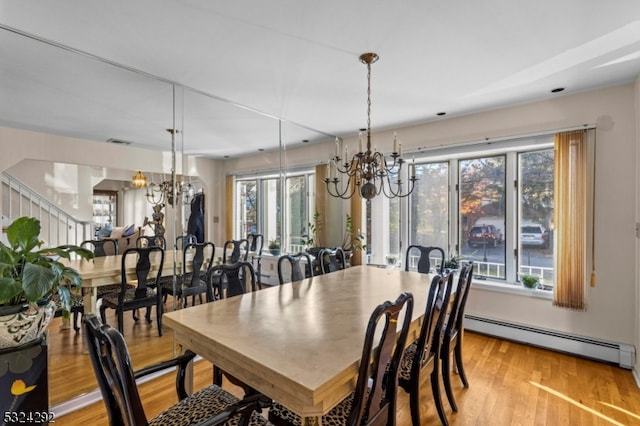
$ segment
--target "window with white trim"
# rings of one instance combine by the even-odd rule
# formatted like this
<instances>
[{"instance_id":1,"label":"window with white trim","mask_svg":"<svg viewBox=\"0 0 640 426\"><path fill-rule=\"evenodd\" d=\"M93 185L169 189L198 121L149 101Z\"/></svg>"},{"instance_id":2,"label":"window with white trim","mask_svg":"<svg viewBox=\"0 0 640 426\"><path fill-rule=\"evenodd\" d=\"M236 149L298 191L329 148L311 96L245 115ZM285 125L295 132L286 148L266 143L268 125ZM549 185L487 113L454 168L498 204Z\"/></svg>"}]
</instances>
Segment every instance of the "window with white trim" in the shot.
<instances>
[{"instance_id":1,"label":"window with white trim","mask_svg":"<svg viewBox=\"0 0 640 426\"><path fill-rule=\"evenodd\" d=\"M301 240L314 210L314 174L310 171L300 171L286 174L283 179L278 174L267 174L259 176L241 177L236 177L236 208L234 228L236 237L244 238L249 233L263 234L266 248L269 242L274 241L279 242L282 250L288 252L295 252L302 251ZM284 182L283 188L280 182Z\"/></svg>"},{"instance_id":2,"label":"window with white trim","mask_svg":"<svg viewBox=\"0 0 640 426\"><path fill-rule=\"evenodd\" d=\"M525 274L539 276L541 289L552 290L554 281L553 204L554 153L552 136L540 137L445 148L424 153L416 153L416 174L420 179L410 197L391 200L378 196L368 203L367 213L371 223L371 232L368 238L370 248L369 259L371 263L387 263L388 256L396 256L399 260L396 264L403 267L406 248L412 244L438 246L443 248L448 258L455 257L476 263L476 278L520 287L520 277ZM384 231L378 235L376 228Z\"/></svg>"}]
</instances>

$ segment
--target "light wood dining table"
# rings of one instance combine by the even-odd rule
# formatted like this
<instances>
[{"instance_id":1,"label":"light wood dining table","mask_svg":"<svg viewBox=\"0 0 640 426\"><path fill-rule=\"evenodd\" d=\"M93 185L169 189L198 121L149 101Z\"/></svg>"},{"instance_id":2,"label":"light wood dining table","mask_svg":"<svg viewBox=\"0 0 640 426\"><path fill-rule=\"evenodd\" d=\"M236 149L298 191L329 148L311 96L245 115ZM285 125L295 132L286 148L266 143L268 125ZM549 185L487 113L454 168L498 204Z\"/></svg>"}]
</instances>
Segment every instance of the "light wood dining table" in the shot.
<instances>
[{"instance_id":1,"label":"light wood dining table","mask_svg":"<svg viewBox=\"0 0 640 426\"><path fill-rule=\"evenodd\" d=\"M84 313L93 313L98 314L96 308L98 287L120 283L121 279L122 255L110 255L87 260L76 258L77 259L64 260L65 264L77 270L82 278L82 282L84 309ZM174 254L175 252L175 272L182 275L182 267L183 255L181 250L165 250L165 256L163 265L162 276L169 276L174 274ZM127 273L128 279L135 279L135 256L131 256L127 261ZM158 266L157 253L151 255L150 259L152 263L152 272ZM223 249L216 247L214 258L221 257Z\"/></svg>"},{"instance_id":2,"label":"light wood dining table","mask_svg":"<svg viewBox=\"0 0 640 426\"><path fill-rule=\"evenodd\" d=\"M403 292L411 292L415 298L409 340L417 338L423 319L428 289L433 275L367 266L355 266L346 269L288 284L273 287L164 314L163 323L174 331L174 338L179 350L191 350L237 378L302 416L304 424L321 424L321 416L326 413L354 389L368 320L375 307L387 300L393 301Z\"/></svg>"}]
</instances>

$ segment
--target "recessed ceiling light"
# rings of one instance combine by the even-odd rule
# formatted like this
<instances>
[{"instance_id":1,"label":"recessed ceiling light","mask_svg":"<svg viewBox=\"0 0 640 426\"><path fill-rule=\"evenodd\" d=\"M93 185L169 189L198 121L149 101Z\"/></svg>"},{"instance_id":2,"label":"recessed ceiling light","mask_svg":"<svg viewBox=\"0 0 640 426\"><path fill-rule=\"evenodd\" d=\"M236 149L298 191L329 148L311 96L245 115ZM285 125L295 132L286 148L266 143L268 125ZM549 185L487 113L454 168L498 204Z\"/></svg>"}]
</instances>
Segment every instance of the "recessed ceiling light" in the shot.
<instances>
[{"instance_id":1,"label":"recessed ceiling light","mask_svg":"<svg viewBox=\"0 0 640 426\"><path fill-rule=\"evenodd\" d=\"M265 150L261 148L258 149L259 152L263 152Z\"/></svg>"},{"instance_id":2,"label":"recessed ceiling light","mask_svg":"<svg viewBox=\"0 0 640 426\"><path fill-rule=\"evenodd\" d=\"M446 115L446 112L438 112L437 114L438 116L442 116Z\"/></svg>"},{"instance_id":3,"label":"recessed ceiling light","mask_svg":"<svg viewBox=\"0 0 640 426\"><path fill-rule=\"evenodd\" d=\"M563 87L559 87L561 88L556 88L551 90L551 93L557 93L561 92L565 90Z\"/></svg>"},{"instance_id":4,"label":"recessed ceiling light","mask_svg":"<svg viewBox=\"0 0 640 426\"><path fill-rule=\"evenodd\" d=\"M309 140L305 139L301 141L304 143L309 143Z\"/></svg>"}]
</instances>

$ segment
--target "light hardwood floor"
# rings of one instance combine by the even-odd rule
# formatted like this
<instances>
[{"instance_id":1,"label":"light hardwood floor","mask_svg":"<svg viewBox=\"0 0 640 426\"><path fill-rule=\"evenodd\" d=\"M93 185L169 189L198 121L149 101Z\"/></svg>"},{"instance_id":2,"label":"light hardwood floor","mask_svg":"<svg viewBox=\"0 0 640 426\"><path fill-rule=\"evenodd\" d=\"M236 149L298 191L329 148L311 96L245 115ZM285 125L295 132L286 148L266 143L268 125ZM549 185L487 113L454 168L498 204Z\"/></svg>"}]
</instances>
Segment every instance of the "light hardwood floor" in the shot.
<instances>
[{"instance_id":1,"label":"light hardwood floor","mask_svg":"<svg viewBox=\"0 0 640 426\"><path fill-rule=\"evenodd\" d=\"M463 390L457 377L453 377L459 412L454 414L444 399L450 425L640 425L640 392L630 371L606 364L467 332L465 336L465 366L470 384L469 388ZM54 323L50 330L50 379L51 399L53 404L97 387L88 355L82 353L82 337L71 331L61 332ZM162 338L158 337L155 324L148 325L143 321L134 324L130 315L126 315L125 337L128 342L134 366L138 368L171 356L172 350L171 333L168 328ZM151 417L176 402L173 374L141 385L141 392L147 416ZM57 418L55 425L108 425L103 402L99 402ZM195 389L211 384L211 364L201 360L195 367ZM425 424L440 424L432 403L430 389L428 385L421 403ZM411 425L407 394L398 390L398 426ZM238 389L225 384L233 392L238 394Z\"/></svg>"}]
</instances>

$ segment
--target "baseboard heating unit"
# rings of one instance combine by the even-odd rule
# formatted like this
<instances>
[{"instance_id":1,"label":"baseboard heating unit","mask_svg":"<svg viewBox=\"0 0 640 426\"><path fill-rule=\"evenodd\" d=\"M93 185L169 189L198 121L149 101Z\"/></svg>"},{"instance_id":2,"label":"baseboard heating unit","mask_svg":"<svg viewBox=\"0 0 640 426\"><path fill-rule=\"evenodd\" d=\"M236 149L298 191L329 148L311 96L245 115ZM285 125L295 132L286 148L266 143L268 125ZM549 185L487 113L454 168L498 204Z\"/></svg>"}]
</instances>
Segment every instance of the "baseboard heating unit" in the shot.
<instances>
[{"instance_id":1,"label":"baseboard heating unit","mask_svg":"<svg viewBox=\"0 0 640 426\"><path fill-rule=\"evenodd\" d=\"M635 360L635 348L631 345L627 344L603 341L556 331L544 329L470 315L465 315L465 329L480 333L544 348L605 362L616 364L623 368L633 369Z\"/></svg>"}]
</instances>

